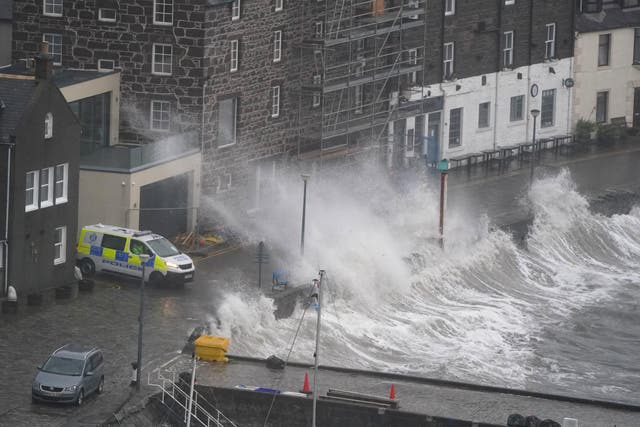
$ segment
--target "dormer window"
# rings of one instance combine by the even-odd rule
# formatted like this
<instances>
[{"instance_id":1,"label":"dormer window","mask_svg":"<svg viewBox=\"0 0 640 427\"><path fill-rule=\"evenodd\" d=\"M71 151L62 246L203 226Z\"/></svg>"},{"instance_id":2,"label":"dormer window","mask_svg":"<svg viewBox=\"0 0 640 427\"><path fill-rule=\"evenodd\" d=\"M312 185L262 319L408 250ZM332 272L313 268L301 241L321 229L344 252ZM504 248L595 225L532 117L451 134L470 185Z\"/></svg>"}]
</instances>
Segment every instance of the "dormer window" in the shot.
<instances>
[{"instance_id":1,"label":"dormer window","mask_svg":"<svg viewBox=\"0 0 640 427\"><path fill-rule=\"evenodd\" d=\"M45 139L48 139L52 138L53 134L53 118L52 113L48 112L45 117L45 128L44 135Z\"/></svg>"}]
</instances>

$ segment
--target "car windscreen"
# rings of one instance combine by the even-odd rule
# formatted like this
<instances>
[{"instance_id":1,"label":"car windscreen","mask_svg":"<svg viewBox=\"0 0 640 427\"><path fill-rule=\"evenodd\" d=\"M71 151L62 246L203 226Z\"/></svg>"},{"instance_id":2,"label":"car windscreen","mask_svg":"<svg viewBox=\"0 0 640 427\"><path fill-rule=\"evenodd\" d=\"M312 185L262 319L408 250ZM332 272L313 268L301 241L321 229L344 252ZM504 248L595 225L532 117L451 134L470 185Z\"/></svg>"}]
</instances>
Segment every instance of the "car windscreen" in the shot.
<instances>
[{"instance_id":1,"label":"car windscreen","mask_svg":"<svg viewBox=\"0 0 640 427\"><path fill-rule=\"evenodd\" d=\"M51 356L47 361L41 370L45 372L63 375L80 376L83 370L84 361L79 359L61 358L63 357Z\"/></svg>"},{"instance_id":2,"label":"car windscreen","mask_svg":"<svg viewBox=\"0 0 640 427\"><path fill-rule=\"evenodd\" d=\"M163 257L167 257L176 255L180 254L179 250L168 240L162 237L160 238L147 241L145 242L158 256Z\"/></svg>"}]
</instances>

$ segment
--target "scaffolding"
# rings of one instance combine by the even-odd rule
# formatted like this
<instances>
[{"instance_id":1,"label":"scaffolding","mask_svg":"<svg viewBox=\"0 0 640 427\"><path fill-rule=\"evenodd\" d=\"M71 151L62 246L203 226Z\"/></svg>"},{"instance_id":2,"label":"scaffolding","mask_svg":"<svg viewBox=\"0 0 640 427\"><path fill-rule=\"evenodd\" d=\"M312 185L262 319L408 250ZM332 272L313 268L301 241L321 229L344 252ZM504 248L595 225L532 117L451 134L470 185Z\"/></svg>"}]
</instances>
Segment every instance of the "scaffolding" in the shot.
<instances>
[{"instance_id":1,"label":"scaffolding","mask_svg":"<svg viewBox=\"0 0 640 427\"><path fill-rule=\"evenodd\" d=\"M424 115L423 91L426 0L327 0L315 6L316 1L311 0L302 15L299 72L300 92L298 155L300 159L317 159L321 161L373 151L377 154L383 146L388 154L393 148L413 144L407 137L416 138L411 134L407 135L402 124L402 119ZM389 125L397 121L401 126Z\"/></svg>"}]
</instances>

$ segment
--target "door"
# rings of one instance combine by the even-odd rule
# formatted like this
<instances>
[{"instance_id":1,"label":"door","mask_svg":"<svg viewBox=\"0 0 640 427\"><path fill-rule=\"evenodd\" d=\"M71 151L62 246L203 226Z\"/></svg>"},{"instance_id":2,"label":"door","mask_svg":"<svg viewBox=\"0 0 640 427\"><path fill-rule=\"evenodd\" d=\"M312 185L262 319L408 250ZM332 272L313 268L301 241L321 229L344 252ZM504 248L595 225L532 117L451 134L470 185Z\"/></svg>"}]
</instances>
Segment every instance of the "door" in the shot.
<instances>
[{"instance_id":1,"label":"door","mask_svg":"<svg viewBox=\"0 0 640 427\"><path fill-rule=\"evenodd\" d=\"M125 251L126 239L125 237L112 235L105 233L102 238L101 247L102 245L102 255L94 259L97 271L104 270L124 274L130 274L127 267L128 265L128 252Z\"/></svg>"},{"instance_id":2,"label":"door","mask_svg":"<svg viewBox=\"0 0 640 427\"><path fill-rule=\"evenodd\" d=\"M146 244L139 240L134 239L130 239L129 247L128 260L128 264L129 274L138 277L142 277L142 266L139 254L145 254L153 257L153 253ZM147 266L153 262L153 258L151 257L147 263ZM146 276L148 276L150 269L147 269Z\"/></svg>"},{"instance_id":3,"label":"door","mask_svg":"<svg viewBox=\"0 0 640 427\"><path fill-rule=\"evenodd\" d=\"M640 87L636 87L635 89L634 100L633 122L633 127L636 128L640 128Z\"/></svg>"},{"instance_id":4,"label":"door","mask_svg":"<svg viewBox=\"0 0 640 427\"><path fill-rule=\"evenodd\" d=\"M187 230L187 216L189 208L188 204L189 184L189 174L186 173L146 185L142 186L140 192L140 203L139 226L139 230L153 230L154 233L160 234L171 238L176 235Z\"/></svg>"}]
</instances>

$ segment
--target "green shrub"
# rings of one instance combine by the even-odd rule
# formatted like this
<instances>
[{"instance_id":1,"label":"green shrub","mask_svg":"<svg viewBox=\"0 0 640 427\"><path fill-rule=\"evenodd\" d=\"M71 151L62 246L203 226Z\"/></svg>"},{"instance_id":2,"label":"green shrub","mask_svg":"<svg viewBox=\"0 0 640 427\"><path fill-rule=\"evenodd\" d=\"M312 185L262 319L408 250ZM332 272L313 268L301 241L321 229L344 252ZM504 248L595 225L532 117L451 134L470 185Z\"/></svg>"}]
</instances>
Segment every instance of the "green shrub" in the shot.
<instances>
[{"instance_id":1,"label":"green shrub","mask_svg":"<svg viewBox=\"0 0 640 427\"><path fill-rule=\"evenodd\" d=\"M576 140L580 141L591 140L591 133L596 129L596 125L594 122L582 119L579 119L575 127L575 134Z\"/></svg>"},{"instance_id":2,"label":"green shrub","mask_svg":"<svg viewBox=\"0 0 640 427\"><path fill-rule=\"evenodd\" d=\"M598 141L602 143L614 143L624 138L626 135L625 129L619 126L610 124L602 124L598 126L597 135Z\"/></svg>"}]
</instances>

